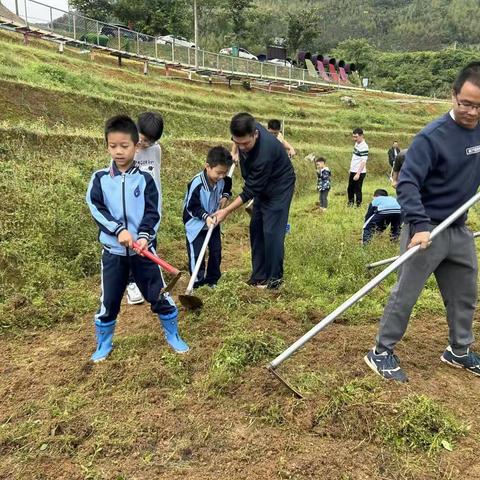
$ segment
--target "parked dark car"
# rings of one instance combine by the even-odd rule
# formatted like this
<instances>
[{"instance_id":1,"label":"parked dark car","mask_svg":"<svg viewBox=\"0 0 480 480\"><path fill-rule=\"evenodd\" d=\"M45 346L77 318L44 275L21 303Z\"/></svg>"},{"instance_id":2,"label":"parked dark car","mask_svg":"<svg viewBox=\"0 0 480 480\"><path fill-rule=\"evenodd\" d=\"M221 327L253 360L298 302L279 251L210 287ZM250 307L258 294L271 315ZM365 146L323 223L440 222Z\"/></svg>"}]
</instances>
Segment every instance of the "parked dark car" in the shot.
<instances>
[{"instance_id":1,"label":"parked dark car","mask_svg":"<svg viewBox=\"0 0 480 480\"><path fill-rule=\"evenodd\" d=\"M107 36L112 37L118 37L118 30L120 27L120 36L125 39L136 41L137 37L137 32L128 29L125 25L118 24L116 25L103 25L100 33ZM140 41L148 42L154 40L154 38L144 34L138 32L138 37Z\"/></svg>"}]
</instances>

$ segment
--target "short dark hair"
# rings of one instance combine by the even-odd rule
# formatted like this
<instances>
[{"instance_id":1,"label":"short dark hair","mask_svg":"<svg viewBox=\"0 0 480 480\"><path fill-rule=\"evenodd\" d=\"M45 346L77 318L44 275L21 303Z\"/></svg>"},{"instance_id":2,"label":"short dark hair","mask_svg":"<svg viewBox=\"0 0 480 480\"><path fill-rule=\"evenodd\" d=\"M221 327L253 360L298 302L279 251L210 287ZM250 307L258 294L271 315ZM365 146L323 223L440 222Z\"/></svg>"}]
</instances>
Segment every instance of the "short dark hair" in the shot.
<instances>
[{"instance_id":1,"label":"short dark hair","mask_svg":"<svg viewBox=\"0 0 480 480\"><path fill-rule=\"evenodd\" d=\"M124 133L130 135L132 140L135 145L139 142L139 135L137 127L135 123L129 116L125 115L118 115L108 119L105 124L104 133L105 131L105 139L108 143L108 134L118 132Z\"/></svg>"},{"instance_id":2,"label":"short dark hair","mask_svg":"<svg viewBox=\"0 0 480 480\"><path fill-rule=\"evenodd\" d=\"M480 88L480 61L474 61L465 66L458 74L453 84L453 90L455 94L459 93L465 83L465 82L469 81L475 85Z\"/></svg>"},{"instance_id":3,"label":"short dark hair","mask_svg":"<svg viewBox=\"0 0 480 480\"><path fill-rule=\"evenodd\" d=\"M354 134L363 135L364 133L363 129L358 127L354 129L352 133Z\"/></svg>"},{"instance_id":4,"label":"short dark hair","mask_svg":"<svg viewBox=\"0 0 480 480\"><path fill-rule=\"evenodd\" d=\"M316 156L315 163L320 162L326 163L326 159L323 157L317 157Z\"/></svg>"},{"instance_id":5,"label":"short dark hair","mask_svg":"<svg viewBox=\"0 0 480 480\"><path fill-rule=\"evenodd\" d=\"M207 155L206 163L211 167L215 167L219 165L221 166L225 166L229 168L233 162L232 157L229 151L225 147L221 146L217 146L210 149Z\"/></svg>"},{"instance_id":6,"label":"short dark hair","mask_svg":"<svg viewBox=\"0 0 480 480\"><path fill-rule=\"evenodd\" d=\"M388 192L384 189L376 189L374 193L374 197L383 196L388 196Z\"/></svg>"},{"instance_id":7,"label":"short dark hair","mask_svg":"<svg viewBox=\"0 0 480 480\"><path fill-rule=\"evenodd\" d=\"M139 132L153 142L158 141L161 137L163 133L164 124L162 116L160 114L152 112L145 112L139 115L137 124Z\"/></svg>"},{"instance_id":8,"label":"short dark hair","mask_svg":"<svg viewBox=\"0 0 480 480\"><path fill-rule=\"evenodd\" d=\"M272 119L268 121L267 128L273 130L277 131L281 130L281 121L277 119Z\"/></svg>"},{"instance_id":9,"label":"short dark hair","mask_svg":"<svg viewBox=\"0 0 480 480\"><path fill-rule=\"evenodd\" d=\"M233 136L242 137L249 135L253 135L255 131L256 127L256 121L254 117L248 113L243 112L235 115L231 120L230 127L230 131Z\"/></svg>"}]
</instances>

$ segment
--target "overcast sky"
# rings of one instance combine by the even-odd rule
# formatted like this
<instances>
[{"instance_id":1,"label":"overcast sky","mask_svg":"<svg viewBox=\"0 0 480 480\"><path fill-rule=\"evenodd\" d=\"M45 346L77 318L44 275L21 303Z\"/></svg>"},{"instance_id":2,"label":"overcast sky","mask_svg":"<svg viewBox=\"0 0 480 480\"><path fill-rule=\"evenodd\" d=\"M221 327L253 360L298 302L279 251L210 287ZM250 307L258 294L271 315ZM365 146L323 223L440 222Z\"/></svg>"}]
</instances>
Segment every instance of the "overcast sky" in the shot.
<instances>
[{"instance_id":1,"label":"overcast sky","mask_svg":"<svg viewBox=\"0 0 480 480\"><path fill-rule=\"evenodd\" d=\"M50 20L50 9L38 4L31 0L26 0L27 8L27 13L29 18L38 22ZM46 0L42 1L39 1L39 3L67 11L68 9L68 0ZM10 10L15 13L15 0L0 0L1 3ZM25 0L18 0L19 15L24 18L25 8ZM52 12L54 18L61 16L63 12L53 9Z\"/></svg>"}]
</instances>

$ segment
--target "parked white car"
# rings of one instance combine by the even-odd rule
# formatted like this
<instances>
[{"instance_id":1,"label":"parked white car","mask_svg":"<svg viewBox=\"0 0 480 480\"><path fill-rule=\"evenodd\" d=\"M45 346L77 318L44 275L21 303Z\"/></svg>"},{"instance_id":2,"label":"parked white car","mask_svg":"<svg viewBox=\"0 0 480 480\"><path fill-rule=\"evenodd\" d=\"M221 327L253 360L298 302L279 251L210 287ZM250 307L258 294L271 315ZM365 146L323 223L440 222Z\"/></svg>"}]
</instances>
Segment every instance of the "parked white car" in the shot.
<instances>
[{"instance_id":1,"label":"parked white car","mask_svg":"<svg viewBox=\"0 0 480 480\"><path fill-rule=\"evenodd\" d=\"M238 57L253 60L258 60L257 56L254 55L243 48L238 49L239 53ZM232 55L232 49L233 48L229 47L228 48L224 48L218 53L225 55Z\"/></svg>"},{"instance_id":2,"label":"parked white car","mask_svg":"<svg viewBox=\"0 0 480 480\"><path fill-rule=\"evenodd\" d=\"M163 36L157 37L157 41L156 39L157 44L171 44L175 43L176 46L180 46L192 48L195 48L195 43L187 40L185 37L180 37L182 36L175 37L171 35L167 35Z\"/></svg>"},{"instance_id":3,"label":"parked white car","mask_svg":"<svg viewBox=\"0 0 480 480\"><path fill-rule=\"evenodd\" d=\"M293 66L291 62L287 60L275 59L271 59L266 61L268 62L266 63L271 63L280 66L290 68L294 67Z\"/></svg>"}]
</instances>

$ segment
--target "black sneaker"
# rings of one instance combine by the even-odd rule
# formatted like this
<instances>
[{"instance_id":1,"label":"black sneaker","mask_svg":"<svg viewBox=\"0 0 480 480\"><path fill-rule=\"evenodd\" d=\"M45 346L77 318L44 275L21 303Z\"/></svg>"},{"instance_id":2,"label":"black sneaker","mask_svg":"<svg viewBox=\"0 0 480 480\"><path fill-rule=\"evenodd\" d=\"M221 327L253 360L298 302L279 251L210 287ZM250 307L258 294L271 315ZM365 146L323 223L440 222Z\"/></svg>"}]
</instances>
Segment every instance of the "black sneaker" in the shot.
<instances>
[{"instance_id":1,"label":"black sneaker","mask_svg":"<svg viewBox=\"0 0 480 480\"><path fill-rule=\"evenodd\" d=\"M364 360L371 369L380 376L388 380L393 380L404 383L408 381L407 376L400 366L398 357L392 353L387 351L380 353L376 353L375 348L374 348L365 355Z\"/></svg>"},{"instance_id":2,"label":"black sneaker","mask_svg":"<svg viewBox=\"0 0 480 480\"><path fill-rule=\"evenodd\" d=\"M464 355L456 355L452 350L451 346L448 346L440 358L442 362L456 368L463 368L475 375L480 376L480 358L477 354L473 352L468 349Z\"/></svg>"},{"instance_id":3,"label":"black sneaker","mask_svg":"<svg viewBox=\"0 0 480 480\"><path fill-rule=\"evenodd\" d=\"M283 283L283 279L273 279L275 280L270 280L267 285L266 288L272 290L277 290L280 288Z\"/></svg>"}]
</instances>

